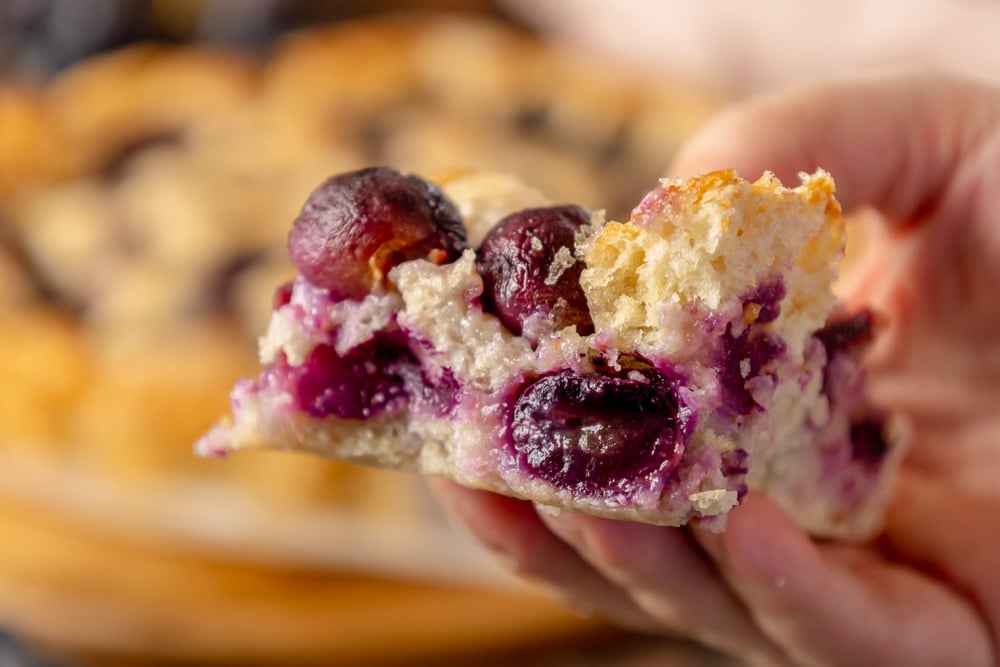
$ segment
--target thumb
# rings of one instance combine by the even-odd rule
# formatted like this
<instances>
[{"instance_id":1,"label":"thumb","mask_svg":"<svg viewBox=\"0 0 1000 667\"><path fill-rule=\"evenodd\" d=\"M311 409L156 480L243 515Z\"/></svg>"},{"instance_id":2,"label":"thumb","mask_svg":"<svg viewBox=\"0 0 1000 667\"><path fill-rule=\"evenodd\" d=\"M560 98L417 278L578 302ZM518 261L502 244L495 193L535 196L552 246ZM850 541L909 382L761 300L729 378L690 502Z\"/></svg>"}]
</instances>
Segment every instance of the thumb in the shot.
<instances>
[{"instance_id":1,"label":"thumb","mask_svg":"<svg viewBox=\"0 0 1000 667\"><path fill-rule=\"evenodd\" d=\"M832 81L754 99L729 109L710 121L680 150L670 170L672 175L685 176L717 169L734 168L746 178L755 178L768 169L788 184L796 182L798 173L822 168L832 173L838 183L838 198L847 211L869 204L892 220L905 221L936 203L942 196L961 160L1000 119L1000 90L974 80L929 73L912 72Z\"/></svg>"},{"instance_id":2,"label":"thumb","mask_svg":"<svg viewBox=\"0 0 1000 667\"><path fill-rule=\"evenodd\" d=\"M996 566L997 553L1000 548L1000 502L997 498L974 494L948 486L939 481L911 471L903 471L888 516L885 541L900 559L917 565L951 583L974 602L990 629L996 655L1000 656L1000 573Z\"/></svg>"}]
</instances>

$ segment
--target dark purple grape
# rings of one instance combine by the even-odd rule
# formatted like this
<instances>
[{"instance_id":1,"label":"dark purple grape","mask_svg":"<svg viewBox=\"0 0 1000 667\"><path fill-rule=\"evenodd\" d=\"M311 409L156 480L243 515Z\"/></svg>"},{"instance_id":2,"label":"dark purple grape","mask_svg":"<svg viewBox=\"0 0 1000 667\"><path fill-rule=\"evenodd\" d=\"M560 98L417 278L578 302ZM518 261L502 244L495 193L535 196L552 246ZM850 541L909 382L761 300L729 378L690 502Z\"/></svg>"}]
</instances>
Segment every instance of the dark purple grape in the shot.
<instances>
[{"instance_id":1,"label":"dark purple grape","mask_svg":"<svg viewBox=\"0 0 1000 667\"><path fill-rule=\"evenodd\" d=\"M586 374L565 370L541 377L527 386L515 401L510 416L510 429L513 453L519 468L560 488L586 496L625 500L662 483L676 466L685 450L687 410L680 411L674 392L665 378L654 370L647 368L640 379L634 375L618 377L594 373Z\"/></svg>"},{"instance_id":2,"label":"dark purple grape","mask_svg":"<svg viewBox=\"0 0 1000 667\"><path fill-rule=\"evenodd\" d=\"M297 404L311 416L321 418L331 415L342 418L363 419L400 411L408 407L425 414L445 417L455 405L459 388L452 374L446 370L437 380L428 378L408 345L404 336L397 332L382 333L340 356L331 345L319 344L300 366L290 368Z\"/></svg>"},{"instance_id":3,"label":"dark purple grape","mask_svg":"<svg viewBox=\"0 0 1000 667\"><path fill-rule=\"evenodd\" d=\"M484 239L477 253L477 270L484 281L483 308L497 315L503 324L514 333L527 335L531 339L535 334L575 325L579 333L586 335L594 330L585 295L579 282L583 266L574 254L576 232L590 222L590 213L577 205L522 210L499 221Z\"/></svg>"},{"instance_id":4,"label":"dark purple grape","mask_svg":"<svg viewBox=\"0 0 1000 667\"><path fill-rule=\"evenodd\" d=\"M458 210L437 186L416 176L406 175L385 167L375 167L331 177L313 192L295 222L289 237L290 254L299 271L313 284L328 289L334 299L358 299L383 287L386 274L395 265L411 259L425 258L440 264L455 260L466 246L465 230Z\"/></svg>"},{"instance_id":5,"label":"dark purple grape","mask_svg":"<svg viewBox=\"0 0 1000 667\"><path fill-rule=\"evenodd\" d=\"M880 462L884 459L888 451L888 445L885 435L885 420L877 417L868 417L852 424L850 428L850 436L852 455L854 460L872 464Z\"/></svg>"},{"instance_id":6,"label":"dark purple grape","mask_svg":"<svg viewBox=\"0 0 1000 667\"><path fill-rule=\"evenodd\" d=\"M313 417L336 416L342 418L362 419L377 416L383 412L400 410L407 404L406 377L418 365L408 348L387 336L378 336L352 349L344 356L339 355L331 345L319 344L301 365L291 369L298 405Z\"/></svg>"},{"instance_id":7,"label":"dark purple grape","mask_svg":"<svg viewBox=\"0 0 1000 667\"><path fill-rule=\"evenodd\" d=\"M869 345L873 339L877 324L874 312L869 309L863 309L852 315L834 318L815 334L826 350L828 358L832 358L835 354L850 353L860 351Z\"/></svg>"}]
</instances>

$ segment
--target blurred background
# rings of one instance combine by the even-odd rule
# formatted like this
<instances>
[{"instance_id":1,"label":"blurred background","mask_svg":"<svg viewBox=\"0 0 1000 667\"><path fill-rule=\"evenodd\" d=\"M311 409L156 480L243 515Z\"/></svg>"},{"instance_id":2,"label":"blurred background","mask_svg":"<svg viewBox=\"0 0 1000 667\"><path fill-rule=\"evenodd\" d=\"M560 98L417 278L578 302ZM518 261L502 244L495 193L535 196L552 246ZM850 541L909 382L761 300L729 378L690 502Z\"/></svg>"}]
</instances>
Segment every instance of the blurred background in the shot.
<instances>
[{"instance_id":1,"label":"blurred background","mask_svg":"<svg viewBox=\"0 0 1000 667\"><path fill-rule=\"evenodd\" d=\"M992 2L803 3L522 1L114 0L0 0L0 565L0 666L35 665L731 665L689 644L633 636L566 608L506 575L441 517L419 479L285 454L256 453L213 462L192 457L191 444L225 410L232 381L254 372L256 339L269 315L271 291L292 274L283 245L290 223L311 189L331 173L378 163L427 174L461 166L514 172L551 196L623 216L664 170L679 144L715 111L733 100L821 76L877 66L925 64L995 73L1000 51L989 47L998 5Z\"/></svg>"},{"instance_id":2,"label":"blurred background","mask_svg":"<svg viewBox=\"0 0 1000 667\"><path fill-rule=\"evenodd\" d=\"M623 212L659 175L677 144L720 102L715 92L635 74L540 34L522 16L491 2L198 0L4 0L0 26L0 610L1 645L13 656L29 652L56 665L616 665L668 655L696 664L716 658L687 644L645 641L566 608L506 575L439 515L420 479L286 454L258 453L211 462L193 457L191 443L224 412L233 380L255 372L256 337L263 332L274 288L293 274L284 251L289 225L310 191L331 173L380 163L422 173L457 167L486 167L517 173L555 198Z\"/></svg>"}]
</instances>

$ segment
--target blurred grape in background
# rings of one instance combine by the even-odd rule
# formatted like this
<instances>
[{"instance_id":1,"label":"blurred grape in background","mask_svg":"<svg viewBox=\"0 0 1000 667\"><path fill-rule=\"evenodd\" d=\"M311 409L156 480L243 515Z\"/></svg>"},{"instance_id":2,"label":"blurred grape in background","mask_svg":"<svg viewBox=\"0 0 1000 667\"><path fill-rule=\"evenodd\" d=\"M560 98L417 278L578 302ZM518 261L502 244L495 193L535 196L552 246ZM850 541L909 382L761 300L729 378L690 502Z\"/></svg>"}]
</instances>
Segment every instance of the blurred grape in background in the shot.
<instances>
[{"instance_id":1,"label":"blurred grape in background","mask_svg":"<svg viewBox=\"0 0 1000 667\"><path fill-rule=\"evenodd\" d=\"M0 5L0 61L3 71L24 74L45 74L57 71L84 57L119 46L146 40L174 43L196 41L218 42L257 52L267 47L275 36L286 30L317 23L334 21L404 9L494 12L493 3L483 0L432 0L425 2L397 0L96 0L5 0Z\"/></svg>"}]
</instances>

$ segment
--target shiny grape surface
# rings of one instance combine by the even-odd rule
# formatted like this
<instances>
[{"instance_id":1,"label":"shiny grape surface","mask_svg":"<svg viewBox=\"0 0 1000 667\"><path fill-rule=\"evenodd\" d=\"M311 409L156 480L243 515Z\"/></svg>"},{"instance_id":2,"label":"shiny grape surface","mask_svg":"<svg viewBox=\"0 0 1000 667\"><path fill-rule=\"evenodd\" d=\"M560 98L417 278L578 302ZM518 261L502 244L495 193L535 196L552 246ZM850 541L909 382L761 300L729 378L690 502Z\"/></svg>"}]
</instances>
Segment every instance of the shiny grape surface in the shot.
<instances>
[{"instance_id":1,"label":"shiny grape surface","mask_svg":"<svg viewBox=\"0 0 1000 667\"><path fill-rule=\"evenodd\" d=\"M385 167L373 167L335 176L327 180L312 193L295 222L289 237L289 250L296 267L312 284L328 289L333 300L360 299L371 293L382 290L389 270L401 262L416 259L428 259L439 264L450 262L458 257L466 246L466 232L457 208L437 186L416 176L406 175Z\"/></svg>"}]
</instances>

